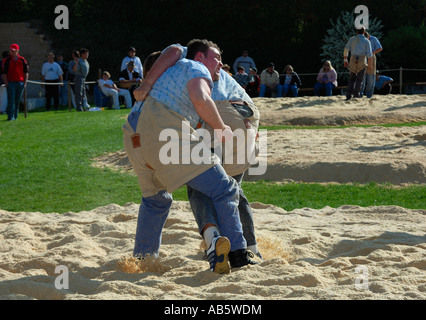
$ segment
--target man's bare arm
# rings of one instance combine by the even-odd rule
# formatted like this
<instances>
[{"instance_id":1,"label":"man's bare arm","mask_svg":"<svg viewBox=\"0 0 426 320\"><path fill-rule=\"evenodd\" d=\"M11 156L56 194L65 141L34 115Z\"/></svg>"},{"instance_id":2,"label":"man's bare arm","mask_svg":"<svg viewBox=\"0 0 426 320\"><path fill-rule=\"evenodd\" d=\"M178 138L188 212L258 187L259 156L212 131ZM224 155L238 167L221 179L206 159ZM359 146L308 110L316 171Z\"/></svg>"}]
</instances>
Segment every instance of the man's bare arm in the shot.
<instances>
[{"instance_id":1,"label":"man's bare arm","mask_svg":"<svg viewBox=\"0 0 426 320\"><path fill-rule=\"evenodd\" d=\"M141 101L145 100L153 86L158 79L167 69L175 64L179 59L182 53L182 49L176 46L171 46L164 51L155 62L140 86L133 92L134 96L137 101Z\"/></svg>"},{"instance_id":2,"label":"man's bare arm","mask_svg":"<svg viewBox=\"0 0 426 320\"><path fill-rule=\"evenodd\" d=\"M188 90L190 99L194 106L197 113L211 128L223 130L227 128L224 123L218 111L214 102L211 98L211 90L207 80L203 78L194 78L189 81L187 85Z\"/></svg>"}]
</instances>

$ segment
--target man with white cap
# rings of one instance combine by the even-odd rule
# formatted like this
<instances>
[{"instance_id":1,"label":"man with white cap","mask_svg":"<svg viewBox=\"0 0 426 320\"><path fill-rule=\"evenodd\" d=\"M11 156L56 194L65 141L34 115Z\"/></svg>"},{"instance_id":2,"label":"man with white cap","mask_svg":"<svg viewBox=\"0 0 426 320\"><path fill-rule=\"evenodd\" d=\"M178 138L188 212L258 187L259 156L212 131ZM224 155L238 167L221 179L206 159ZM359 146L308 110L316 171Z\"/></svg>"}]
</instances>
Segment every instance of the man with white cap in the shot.
<instances>
[{"instance_id":1,"label":"man with white cap","mask_svg":"<svg viewBox=\"0 0 426 320\"><path fill-rule=\"evenodd\" d=\"M23 91L26 86L28 80L29 70L28 63L23 57L19 55L19 46L16 44L12 44L10 47L10 52L9 57L2 60L1 67L1 75L4 83L7 89L8 103L6 111L8 116L8 121L16 120L19 112L19 103L22 97Z\"/></svg>"}]
</instances>

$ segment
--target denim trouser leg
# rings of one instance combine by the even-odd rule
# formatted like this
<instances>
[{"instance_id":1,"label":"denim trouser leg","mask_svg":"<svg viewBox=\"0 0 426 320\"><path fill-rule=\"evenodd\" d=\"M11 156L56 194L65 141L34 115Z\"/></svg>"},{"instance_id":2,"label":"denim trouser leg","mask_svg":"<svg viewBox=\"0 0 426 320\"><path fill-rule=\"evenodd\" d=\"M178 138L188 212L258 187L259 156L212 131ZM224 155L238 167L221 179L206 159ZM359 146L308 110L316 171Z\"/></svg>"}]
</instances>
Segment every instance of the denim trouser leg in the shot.
<instances>
[{"instance_id":1,"label":"denim trouser leg","mask_svg":"<svg viewBox=\"0 0 426 320\"><path fill-rule=\"evenodd\" d=\"M367 98L371 98L373 95L375 84L375 75L373 75L367 74L365 77L365 93L367 97Z\"/></svg>"},{"instance_id":2,"label":"denim trouser leg","mask_svg":"<svg viewBox=\"0 0 426 320\"><path fill-rule=\"evenodd\" d=\"M244 238L238 208L239 188L236 181L228 176L222 166L216 165L188 182L187 181L187 186L200 192L212 199L213 205L217 214L217 224L221 234L229 239L231 244L231 250L245 249L247 246L246 240Z\"/></svg>"},{"instance_id":3,"label":"denim trouser leg","mask_svg":"<svg viewBox=\"0 0 426 320\"><path fill-rule=\"evenodd\" d=\"M277 97L283 97L283 85L279 85L281 84L277 85Z\"/></svg>"},{"instance_id":4,"label":"denim trouser leg","mask_svg":"<svg viewBox=\"0 0 426 320\"><path fill-rule=\"evenodd\" d=\"M335 86L333 83L329 82L326 85L325 83L325 88L326 96L332 96L332 91Z\"/></svg>"},{"instance_id":5,"label":"denim trouser leg","mask_svg":"<svg viewBox=\"0 0 426 320\"><path fill-rule=\"evenodd\" d=\"M360 96L362 97L365 91L366 83L367 79L365 78L367 78L367 74L364 74L364 75L360 91Z\"/></svg>"},{"instance_id":6,"label":"denim trouser leg","mask_svg":"<svg viewBox=\"0 0 426 320\"><path fill-rule=\"evenodd\" d=\"M143 197L142 200L139 211L135 240L135 245L133 253L135 257L140 255L144 256L148 254L158 256L162 235L162 230L167 219L172 202L172 195L164 191L160 191L156 195L149 197Z\"/></svg>"},{"instance_id":7,"label":"denim trouser leg","mask_svg":"<svg viewBox=\"0 0 426 320\"><path fill-rule=\"evenodd\" d=\"M283 87L282 96L285 97L287 96L290 86L286 84L285 84L281 87Z\"/></svg>"},{"instance_id":8,"label":"denim trouser leg","mask_svg":"<svg viewBox=\"0 0 426 320\"><path fill-rule=\"evenodd\" d=\"M19 103L22 97L24 87L23 83L17 82L10 82L8 83L7 92L8 102L6 111L7 111L8 120L9 119L17 119L19 111Z\"/></svg>"},{"instance_id":9,"label":"denim trouser leg","mask_svg":"<svg viewBox=\"0 0 426 320\"><path fill-rule=\"evenodd\" d=\"M260 85L259 92L259 97L264 97L265 95L266 89L266 85Z\"/></svg>"},{"instance_id":10,"label":"denim trouser leg","mask_svg":"<svg viewBox=\"0 0 426 320\"><path fill-rule=\"evenodd\" d=\"M292 85L291 88L293 96L294 97L298 97L298 89L297 85Z\"/></svg>"},{"instance_id":11,"label":"denim trouser leg","mask_svg":"<svg viewBox=\"0 0 426 320\"><path fill-rule=\"evenodd\" d=\"M314 85L314 95L316 96L320 96L321 90L323 88L323 84L318 82Z\"/></svg>"},{"instance_id":12,"label":"denim trouser leg","mask_svg":"<svg viewBox=\"0 0 426 320\"><path fill-rule=\"evenodd\" d=\"M9 82L8 86L7 87L7 104L6 111L8 120L12 120L14 119L15 99L15 94L16 88L15 83Z\"/></svg>"},{"instance_id":13,"label":"denim trouser leg","mask_svg":"<svg viewBox=\"0 0 426 320\"><path fill-rule=\"evenodd\" d=\"M125 104L126 108L127 108L131 109L133 105L132 102L131 96L129 91L124 89L121 89L119 92L119 96L123 96L125 100Z\"/></svg>"},{"instance_id":14,"label":"denim trouser leg","mask_svg":"<svg viewBox=\"0 0 426 320\"><path fill-rule=\"evenodd\" d=\"M248 246L252 246L257 244L253 219L253 215L248 199L247 199L241 186L242 179L244 174L241 174L233 178L238 182L239 188L239 205L238 207L243 230L243 234Z\"/></svg>"},{"instance_id":15,"label":"denim trouser leg","mask_svg":"<svg viewBox=\"0 0 426 320\"><path fill-rule=\"evenodd\" d=\"M76 76L74 79L74 86L75 94L76 108L78 111L82 111L84 107L83 102L83 101L85 97L85 78L79 77L81 76Z\"/></svg>"},{"instance_id":16,"label":"denim trouser leg","mask_svg":"<svg viewBox=\"0 0 426 320\"><path fill-rule=\"evenodd\" d=\"M68 81L64 80L63 82L63 86L59 86L59 93L60 101L60 105L67 105L68 103Z\"/></svg>"},{"instance_id":17,"label":"denim trouser leg","mask_svg":"<svg viewBox=\"0 0 426 320\"><path fill-rule=\"evenodd\" d=\"M217 216L215 208L212 200L204 194L194 189L187 185L187 190L188 198L194 217L197 223L200 235L202 235L202 231L204 227L208 224L212 224L218 226Z\"/></svg>"},{"instance_id":18,"label":"denim trouser leg","mask_svg":"<svg viewBox=\"0 0 426 320\"><path fill-rule=\"evenodd\" d=\"M205 225L212 224L218 226L217 215L212 200L202 193L187 186L188 198L198 226L200 235ZM238 208L243 231L243 235L246 240L248 246L256 245L257 244L255 235L252 210L249 203L241 187L241 183L243 174L233 177L239 183L239 203ZM222 232L219 227L219 231Z\"/></svg>"}]
</instances>

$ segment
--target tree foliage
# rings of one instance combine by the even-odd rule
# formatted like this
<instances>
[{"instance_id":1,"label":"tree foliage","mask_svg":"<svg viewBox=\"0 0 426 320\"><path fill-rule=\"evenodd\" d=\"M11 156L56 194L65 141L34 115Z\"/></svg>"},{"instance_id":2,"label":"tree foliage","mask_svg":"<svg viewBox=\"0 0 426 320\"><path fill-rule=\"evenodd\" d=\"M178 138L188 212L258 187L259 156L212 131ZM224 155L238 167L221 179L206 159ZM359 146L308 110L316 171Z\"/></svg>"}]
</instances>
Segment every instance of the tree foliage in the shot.
<instances>
[{"instance_id":1,"label":"tree foliage","mask_svg":"<svg viewBox=\"0 0 426 320\"><path fill-rule=\"evenodd\" d=\"M403 26L397 29L390 31L384 42L384 46L391 48L392 52L386 55L389 64L399 67L419 69L419 68L426 69L426 26L423 25L418 27L410 26Z\"/></svg>"},{"instance_id":2,"label":"tree foliage","mask_svg":"<svg viewBox=\"0 0 426 320\"><path fill-rule=\"evenodd\" d=\"M136 1L110 0L17 0L3 0L0 12L0 21L4 22L36 20L41 21L42 31L52 42L53 49L64 53L66 59L71 59L71 51L86 46L91 52L89 60L93 71L89 74L89 78L97 77L97 69L108 69L116 78L121 60L127 53L128 46L135 46L142 60L153 51L161 50L173 43L185 44L193 38L206 38L218 43L223 51L223 61L231 65L243 50L248 50L260 72L271 61L275 63L277 71L281 72L286 64L292 64L297 73L312 73L318 71L325 57L321 55L323 42L330 28L330 20L336 21L342 12L352 12L357 4L350 0L334 1L301 0L295 1L269 0L201 0L140 0ZM389 0L386 4L377 0L364 0L371 15L383 22L382 37L378 39L384 44L383 60L390 67L400 67L401 56L391 48L397 40L388 43L386 38L397 39L399 32L407 32L410 39L414 42L405 41L405 52L412 53L411 47L423 50L416 42L420 40L424 42L424 38L416 36L414 31L405 31L401 28L410 26L419 31L425 23L426 9L426 0L413 0L407 1ZM59 4L68 6L70 30L56 30L54 26L56 15L53 10ZM421 61L418 53L402 60ZM334 66L342 65L341 61L335 61ZM304 85L310 86L309 81L304 81ZM337 57L343 56L339 50Z\"/></svg>"}]
</instances>

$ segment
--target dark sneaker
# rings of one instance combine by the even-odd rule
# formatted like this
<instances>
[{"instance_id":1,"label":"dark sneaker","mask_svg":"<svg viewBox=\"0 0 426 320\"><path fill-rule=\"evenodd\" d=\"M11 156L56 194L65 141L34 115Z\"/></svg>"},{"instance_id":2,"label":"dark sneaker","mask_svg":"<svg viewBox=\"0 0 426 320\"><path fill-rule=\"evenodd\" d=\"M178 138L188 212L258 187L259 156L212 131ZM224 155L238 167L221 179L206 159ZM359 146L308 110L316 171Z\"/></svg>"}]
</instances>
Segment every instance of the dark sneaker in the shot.
<instances>
[{"instance_id":1,"label":"dark sneaker","mask_svg":"<svg viewBox=\"0 0 426 320\"><path fill-rule=\"evenodd\" d=\"M212 243L206 252L206 260L208 260L210 264L210 270L216 273L222 274L225 273L229 273L230 271L228 256L231 247L229 239L225 237L218 236L213 239Z\"/></svg>"},{"instance_id":2,"label":"dark sneaker","mask_svg":"<svg viewBox=\"0 0 426 320\"><path fill-rule=\"evenodd\" d=\"M253 253L250 251L245 250L247 249L241 249L239 250L231 251L229 254L229 261L232 269L233 268L237 268L242 267L248 265L254 265L259 263L250 259L250 258L254 257Z\"/></svg>"}]
</instances>

